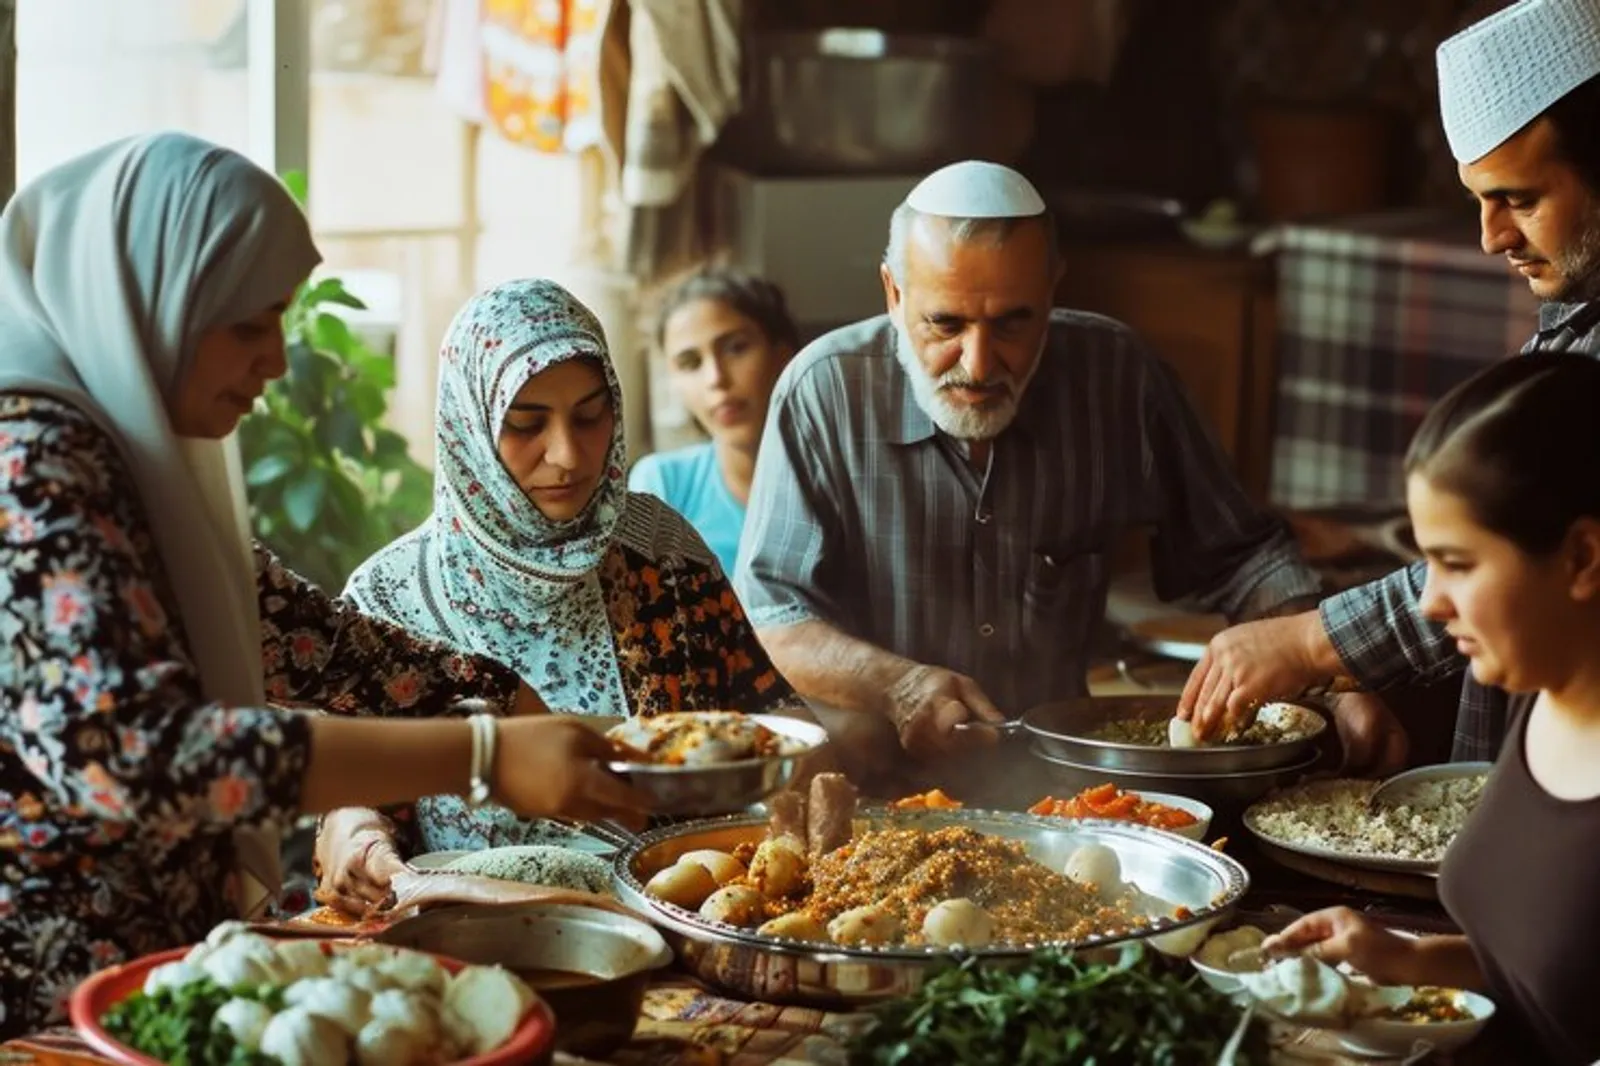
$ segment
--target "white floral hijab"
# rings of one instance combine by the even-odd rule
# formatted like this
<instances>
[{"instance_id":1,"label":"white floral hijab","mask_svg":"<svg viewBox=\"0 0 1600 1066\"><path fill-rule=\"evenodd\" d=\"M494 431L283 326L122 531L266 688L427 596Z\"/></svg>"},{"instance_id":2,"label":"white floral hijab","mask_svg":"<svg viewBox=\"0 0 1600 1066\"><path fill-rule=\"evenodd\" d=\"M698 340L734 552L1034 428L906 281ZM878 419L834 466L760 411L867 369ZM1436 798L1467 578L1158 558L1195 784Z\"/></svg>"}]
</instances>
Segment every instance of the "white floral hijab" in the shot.
<instances>
[{"instance_id":1,"label":"white floral hijab","mask_svg":"<svg viewBox=\"0 0 1600 1066\"><path fill-rule=\"evenodd\" d=\"M577 713L624 715L629 713L598 573L627 507L621 393L601 326L589 309L556 283L540 279L510 281L474 296L453 319L440 354L434 511L422 526L374 555L353 574L344 594L364 612L509 665L554 708ZM497 442L505 416L522 385L538 373L571 359L588 359L600 366L611 393L615 421L605 472L586 508L571 522L550 521L525 495L498 457Z\"/></svg>"}]
</instances>

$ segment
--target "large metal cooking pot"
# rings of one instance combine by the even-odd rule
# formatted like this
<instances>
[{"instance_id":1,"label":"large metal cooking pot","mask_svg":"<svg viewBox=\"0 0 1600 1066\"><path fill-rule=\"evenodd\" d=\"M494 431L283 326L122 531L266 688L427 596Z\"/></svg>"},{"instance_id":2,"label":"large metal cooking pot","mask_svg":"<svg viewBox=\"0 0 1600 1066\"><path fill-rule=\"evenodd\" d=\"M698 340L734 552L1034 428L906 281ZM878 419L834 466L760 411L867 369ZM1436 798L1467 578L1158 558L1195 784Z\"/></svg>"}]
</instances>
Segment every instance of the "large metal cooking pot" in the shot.
<instances>
[{"instance_id":1,"label":"large metal cooking pot","mask_svg":"<svg viewBox=\"0 0 1600 1066\"><path fill-rule=\"evenodd\" d=\"M897 35L862 29L832 29L819 32L755 35L747 62L744 106L725 136L724 147L734 163L773 174L919 174L956 160L976 157L1004 163L1015 162L1033 135L1033 91L1005 71L999 50L985 41L943 36Z\"/></svg>"},{"instance_id":2,"label":"large metal cooking pot","mask_svg":"<svg viewBox=\"0 0 1600 1066\"><path fill-rule=\"evenodd\" d=\"M688 852L701 849L725 850L764 839L769 829L765 817L736 816L668 827L645 833L616 856L614 883L622 901L652 919L685 967L700 979L742 996L764 1001L832 1006L868 1003L913 993L930 973L967 953L981 957L988 966L1020 965L1038 945L999 945L962 951L928 946L843 946L777 938L712 920L644 893L645 882ZM1060 947L1091 950L1135 940L1147 940L1159 950L1187 954L1211 926L1231 911L1250 884L1246 870L1229 856L1175 834L1132 823L1058 818L979 810L899 812L867 808L856 819L856 832L892 827L933 830L946 826L966 826L986 834L1023 842L1031 858L1058 871L1077 848L1090 843L1104 844L1117 853L1124 879L1169 904L1186 906L1191 914L1183 920L1164 918L1151 927L1056 943Z\"/></svg>"}]
</instances>

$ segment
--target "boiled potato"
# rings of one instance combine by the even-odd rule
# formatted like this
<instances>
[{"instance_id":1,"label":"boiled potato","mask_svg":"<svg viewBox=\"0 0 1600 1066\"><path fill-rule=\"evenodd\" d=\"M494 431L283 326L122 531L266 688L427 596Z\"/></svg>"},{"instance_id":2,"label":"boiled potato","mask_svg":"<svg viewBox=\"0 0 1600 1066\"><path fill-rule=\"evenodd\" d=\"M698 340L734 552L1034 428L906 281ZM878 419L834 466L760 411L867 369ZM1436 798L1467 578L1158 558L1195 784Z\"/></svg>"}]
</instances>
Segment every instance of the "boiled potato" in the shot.
<instances>
[{"instance_id":1,"label":"boiled potato","mask_svg":"<svg viewBox=\"0 0 1600 1066\"><path fill-rule=\"evenodd\" d=\"M994 922L988 912L967 898L955 898L942 901L929 910L924 919L922 931L929 943L945 947L960 945L969 948L986 946L993 940Z\"/></svg>"},{"instance_id":2,"label":"boiled potato","mask_svg":"<svg viewBox=\"0 0 1600 1066\"><path fill-rule=\"evenodd\" d=\"M1168 740L1169 746L1176 749L1199 747L1198 741L1194 734L1191 721L1174 717L1168 721Z\"/></svg>"},{"instance_id":3,"label":"boiled potato","mask_svg":"<svg viewBox=\"0 0 1600 1066\"><path fill-rule=\"evenodd\" d=\"M736 858L728 853L709 849L702 849L689 852L680 857L679 863L687 862L698 863L709 871L719 887L745 876L746 867Z\"/></svg>"},{"instance_id":4,"label":"boiled potato","mask_svg":"<svg viewBox=\"0 0 1600 1066\"><path fill-rule=\"evenodd\" d=\"M787 897L802 887L807 865L804 857L780 841L771 840L761 843L752 857L749 869L749 879L752 886L764 896L775 899Z\"/></svg>"},{"instance_id":5,"label":"boiled potato","mask_svg":"<svg viewBox=\"0 0 1600 1066\"><path fill-rule=\"evenodd\" d=\"M707 919L737 926L750 927L761 923L765 916L765 900L761 893L750 887L738 885L731 885L716 890L707 898L699 909L700 915Z\"/></svg>"},{"instance_id":6,"label":"boiled potato","mask_svg":"<svg viewBox=\"0 0 1600 1066\"><path fill-rule=\"evenodd\" d=\"M829 940L827 930L817 919L804 912L793 912L768 921L757 929L758 933L770 936L805 941L825 943Z\"/></svg>"},{"instance_id":7,"label":"boiled potato","mask_svg":"<svg viewBox=\"0 0 1600 1066\"><path fill-rule=\"evenodd\" d=\"M904 930L900 919L875 905L868 905L847 910L836 917L827 925L828 936L836 943L850 945L883 945L895 943L902 939Z\"/></svg>"},{"instance_id":8,"label":"boiled potato","mask_svg":"<svg viewBox=\"0 0 1600 1066\"><path fill-rule=\"evenodd\" d=\"M655 874L645 885L645 892L654 897L686 909L697 909L719 888L713 873L702 863L689 861L685 858Z\"/></svg>"}]
</instances>

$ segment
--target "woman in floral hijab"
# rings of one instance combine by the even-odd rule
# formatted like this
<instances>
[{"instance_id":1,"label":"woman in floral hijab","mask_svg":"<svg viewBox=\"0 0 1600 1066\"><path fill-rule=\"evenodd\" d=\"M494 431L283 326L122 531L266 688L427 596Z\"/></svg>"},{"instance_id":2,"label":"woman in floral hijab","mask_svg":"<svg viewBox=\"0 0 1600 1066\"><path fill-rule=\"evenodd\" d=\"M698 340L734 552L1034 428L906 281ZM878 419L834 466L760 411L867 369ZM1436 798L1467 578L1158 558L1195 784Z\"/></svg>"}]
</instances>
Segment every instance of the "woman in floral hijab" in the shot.
<instances>
[{"instance_id":1,"label":"woman in floral hijab","mask_svg":"<svg viewBox=\"0 0 1600 1066\"><path fill-rule=\"evenodd\" d=\"M586 307L553 281L510 281L473 297L455 317L440 355L434 511L422 526L374 555L353 574L344 594L363 611L501 662L517 671L556 710L610 717L717 708L756 712L804 706L769 662L712 552L681 516L654 497L626 491L621 394L600 324ZM454 797L438 797L418 804L417 839L402 844L427 850L458 850L550 840L563 832L547 824L521 822L500 809L471 810ZM325 834L381 826L369 812L328 819Z\"/></svg>"}]
</instances>

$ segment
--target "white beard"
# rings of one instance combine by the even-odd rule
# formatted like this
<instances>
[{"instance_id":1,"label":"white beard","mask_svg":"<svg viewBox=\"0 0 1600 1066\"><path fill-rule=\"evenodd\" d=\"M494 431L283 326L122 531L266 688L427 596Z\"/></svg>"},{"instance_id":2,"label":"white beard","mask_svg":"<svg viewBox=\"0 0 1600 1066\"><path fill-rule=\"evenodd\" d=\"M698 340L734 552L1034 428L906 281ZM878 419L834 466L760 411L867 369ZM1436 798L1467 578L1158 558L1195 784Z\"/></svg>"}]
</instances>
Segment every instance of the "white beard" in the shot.
<instances>
[{"instance_id":1,"label":"white beard","mask_svg":"<svg viewBox=\"0 0 1600 1066\"><path fill-rule=\"evenodd\" d=\"M1037 370L1048 340L1048 330L1041 338L1038 351L1025 376L1019 381L1009 375L984 383L1004 385L1006 393L982 408L958 404L943 393L946 388L974 384L959 363L935 378L922 366L909 332L897 315L895 356L909 377L916 402L942 432L955 439L967 441L991 440L1005 430L1014 419L1022 395Z\"/></svg>"}]
</instances>

